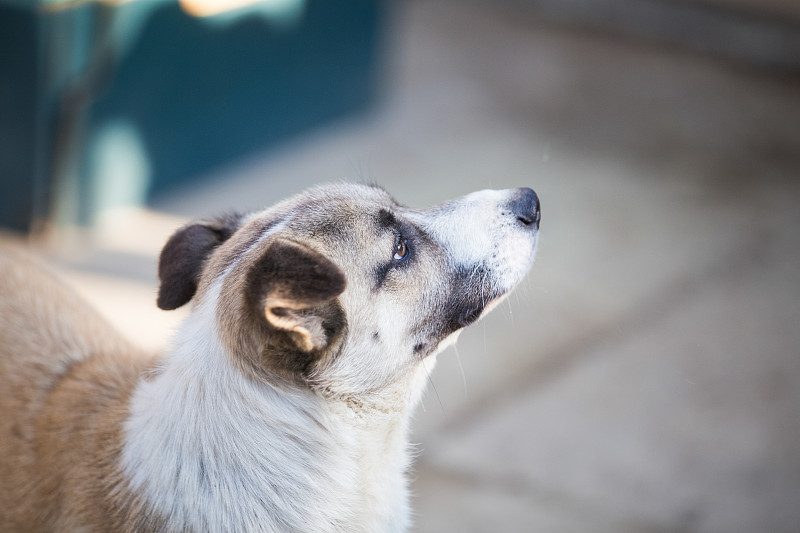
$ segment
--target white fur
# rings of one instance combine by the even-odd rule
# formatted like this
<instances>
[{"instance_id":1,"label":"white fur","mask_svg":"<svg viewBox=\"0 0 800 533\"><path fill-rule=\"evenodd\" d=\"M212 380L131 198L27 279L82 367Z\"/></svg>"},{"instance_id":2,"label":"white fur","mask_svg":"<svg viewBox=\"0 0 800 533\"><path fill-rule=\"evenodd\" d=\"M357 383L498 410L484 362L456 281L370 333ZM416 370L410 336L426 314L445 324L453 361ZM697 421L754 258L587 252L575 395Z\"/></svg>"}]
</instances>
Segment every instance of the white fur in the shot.
<instances>
[{"instance_id":1,"label":"white fur","mask_svg":"<svg viewBox=\"0 0 800 533\"><path fill-rule=\"evenodd\" d=\"M135 393L125 427L123 466L132 488L178 529L212 532L232 531L253 532L303 531L328 532L399 532L408 529L408 499L404 474L408 466L407 436L408 420L415 401L392 401L391 394L384 394L385 404L356 409L307 390L277 390L269 385L249 380L232 366L210 323L214 323L214 309L209 300L199 302L177 336L177 349L166 358L162 371L151 381L141 380ZM404 394L422 390L430 365L423 365Z\"/></svg>"}]
</instances>

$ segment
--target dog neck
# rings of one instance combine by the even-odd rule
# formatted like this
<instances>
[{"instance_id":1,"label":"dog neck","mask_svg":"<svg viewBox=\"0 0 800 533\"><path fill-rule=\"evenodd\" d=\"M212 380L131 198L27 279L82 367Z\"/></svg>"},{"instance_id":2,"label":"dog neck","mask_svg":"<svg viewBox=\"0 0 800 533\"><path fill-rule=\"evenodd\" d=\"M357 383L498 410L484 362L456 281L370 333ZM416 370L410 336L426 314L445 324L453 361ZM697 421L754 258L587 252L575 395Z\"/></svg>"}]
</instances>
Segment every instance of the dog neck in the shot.
<instances>
[{"instance_id":1,"label":"dog neck","mask_svg":"<svg viewBox=\"0 0 800 533\"><path fill-rule=\"evenodd\" d=\"M159 372L141 380L131 400L130 413L125 423L122 465L132 491L160 517L191 530L218 531L305 530L312 531L403 531L407 526L407 497L405 472L408 467L407 432L413 401L400 405L391 401L361 403L333 398L297 385L277 385L255 380L235 368L215 333L213 307L199 303L178 333L176 347L164 359ZM427 373L412 378L422 390ZM408 398L408 394L394 394L394 398Z\"/></svg>"}]
</instances>

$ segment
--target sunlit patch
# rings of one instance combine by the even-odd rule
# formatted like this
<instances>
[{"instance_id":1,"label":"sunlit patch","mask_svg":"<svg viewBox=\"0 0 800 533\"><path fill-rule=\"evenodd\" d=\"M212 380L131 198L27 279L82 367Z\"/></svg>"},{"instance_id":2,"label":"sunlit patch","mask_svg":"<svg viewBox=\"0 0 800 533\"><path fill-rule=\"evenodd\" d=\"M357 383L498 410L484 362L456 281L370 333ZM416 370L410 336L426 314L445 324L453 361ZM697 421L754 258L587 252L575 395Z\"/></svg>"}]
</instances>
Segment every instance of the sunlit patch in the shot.
<instances>
[{"instance_id":1,"label":"sunlit patch","mask_svg":"<svg viewBox=\"0 0 800 533\"><path fill-rule=\"evenodd\" d=\"M187 14L198 17L205 17L232 16L250 14L260 14L275 20L284 20L296 17L302 10L306 0L179 0L180 6Z\"/></svg>"}]
</instances>

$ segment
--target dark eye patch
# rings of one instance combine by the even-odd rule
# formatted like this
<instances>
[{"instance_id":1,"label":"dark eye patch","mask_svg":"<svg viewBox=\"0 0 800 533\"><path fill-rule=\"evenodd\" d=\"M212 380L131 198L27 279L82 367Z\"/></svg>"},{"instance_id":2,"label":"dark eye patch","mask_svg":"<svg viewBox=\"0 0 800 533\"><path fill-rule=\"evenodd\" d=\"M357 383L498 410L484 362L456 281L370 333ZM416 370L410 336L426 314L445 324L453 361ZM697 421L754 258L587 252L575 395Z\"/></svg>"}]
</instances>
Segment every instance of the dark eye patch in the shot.
<instances>
[{"instance_id":1,"label":"dark eye patch","mask_svg":"<svg viewBox=\"0 0 800 533\"><path fill-rule=\"evenodd\" d=\"M387 248L387 260L377 266L374 270L375 281L374 290L379 290L384 284L389 272L397 268L406 268L411 258L414 254L413 242L414 236L418 234L419 230L411 224L403 221L399 221L393 213L385 209L380 209L375 218L380 232L393 234L393 248Z\"/></svg>"},{"instance_id":2,"label":"dark eye patch","mask_svg":"<svg viewBox=\"0 0 800 533\"><path fill-rule=\"evenodd\" d=\"M375 291L379 290L383 285L390 272L397 269L406 268L412 255L410 246L407 239L398 233L395 237L395 246L388 251L393 254L388 260L381 263L375 270Z\"/></svg>"}]
</instances>

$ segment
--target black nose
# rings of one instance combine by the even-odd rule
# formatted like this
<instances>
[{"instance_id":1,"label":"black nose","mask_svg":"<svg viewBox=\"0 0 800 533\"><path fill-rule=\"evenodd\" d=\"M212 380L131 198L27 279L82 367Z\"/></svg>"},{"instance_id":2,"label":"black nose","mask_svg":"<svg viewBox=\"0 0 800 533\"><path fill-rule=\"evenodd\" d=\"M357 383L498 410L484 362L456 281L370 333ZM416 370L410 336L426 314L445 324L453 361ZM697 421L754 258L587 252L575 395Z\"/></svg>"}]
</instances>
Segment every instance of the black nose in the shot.
<instances>
[{"instance_id":1,"label":"black nose","mask_svg":"<svg viewBox=\"0 0 800 533\"><path fill-rule=\"evenodd\" d=\"M541 219L540 202L536 193L531 188L519 188L511 201L510 207L513 214L520 223L527 227L538 228Z\"/></svg>"}]
</instances>

